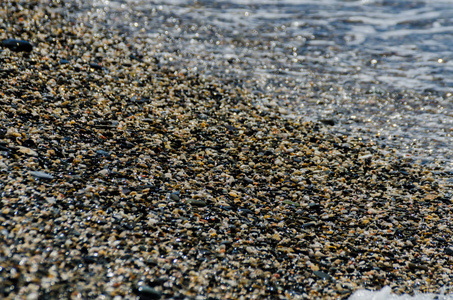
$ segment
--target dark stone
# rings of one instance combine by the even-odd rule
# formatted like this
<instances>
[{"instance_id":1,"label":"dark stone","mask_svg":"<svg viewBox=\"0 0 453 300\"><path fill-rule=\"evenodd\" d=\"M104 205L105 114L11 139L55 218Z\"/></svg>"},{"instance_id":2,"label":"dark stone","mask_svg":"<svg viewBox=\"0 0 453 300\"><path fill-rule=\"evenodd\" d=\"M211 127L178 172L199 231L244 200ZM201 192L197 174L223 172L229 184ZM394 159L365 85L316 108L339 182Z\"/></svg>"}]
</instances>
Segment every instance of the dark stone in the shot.
<instances>
[{"instance_id":1,"label":"dark stone","mask_svg":"<svg viewBox=\"0 0 453 300\"><path fill-rule=\"evenodd\" d=\"M335 125L335 120L331 119L324 119L320 120L320 122L326 125L333 126Z\"/></svg>"},{"instance_id":2,"label":"dark stone","mask_svg":"<svg viewBox=\"0 0 453 300\"><path fill-rule=\"evenodd\" d=\"M142 62L142 60L139 56L131 54L129 57L134 60L138 60L136 61Z\"/></svg>"},{"instance_id":3,"label":"dark stone","mask_svg":"<svg viewBox=\"0 0 453 300\"><path fill-rule=\"evenodd\" d=\"M89 64L90 68L97 70L101 70L105 68L99 64L95 63L91 63Z\"/></svg>"},{"instance_id":4,"label":"dark stone","mask_svg":"<svg viewBox=\"0 0 453 300\"><path fill-rule=\"evenodd\" d=\"M321 205L318 203L311 203L308 205L310 209L314 210L318 210L321 209Z\"/></svg>"},{"instance_id":5,"label":"dark stone","mask_svg":"<svg viewBox=\"0 0 453 300\"><path fill-rule=\"evenodd\" d=\"M7 48L15 52L31 52L33 48L32 44L26 41L22 40L11 39L7 39L2 41L2 46Z\"/></svg>"},{"instance_id":6,"label":"dark stone","mask_svg":"<svg viewBox=\"0 0 453 300\"><path fill-rule=\"evenodd\" d=\"M97 262L98 260L98 258L94 256L88 255L86 256L84 256L83 259L86 264L92 264Z\"/></svg>"},{"instance_id":7,"label":"dark stone","mask_svg":"<svg viewBox=\"0 0 453 300\"><path fill-rule=\"evenodd\" d=\"M312 222L310 222L302 224L302 227L306 228L310 228L316 226L316 223Z\"/></svg>"},{"instance_id":8,"label":"dark stone","mask_svg":"<svg viewBox=\"0 0 453 300\"><path fill-rule=\"evenodd\" d=\"M22 143L23 148L24 147L32 148L36 147L36 143L31 139L28 139L26 140Z\"/></svg>"},{"instance_id":9,"label":"dark stone","mask_svg":"<svg viewBox=\"0 0 453 300\"><path fill-rule=\"evenodd\" d=\"M444 252L446 255L453 256L453 249L446 247L448 248L445 248Z\"/></svg>"},{"instance_id":10,"label":"dark stone","mask_svg":"<svg viewBox=\"0 0 453 300\"><path fill-rule=\"evenodd\" d=\"M160 286L164 284L164 283L168 281L168 279L164 277L160 277L150 281L148 285L150 287Z\"/></svg>"},{"instance_id":11,"label":"dark stone","mask_svg":"<svg viewBox=\"0 0 453 300\"><path fill-rule=\"evenodd\" d=\"M177 193L174 193L170 194L170 199L174 201L179 201L180 199L179 195L178 194L180 193L175 192Z\"/></svg>"},{"instance_id":12,"label":"dark stone","mask_svg":"<svg viewBox=\"0 0 453 300\"><path fill-rule=\"evenodd\" d=\"M322 271L314 271L313 273L320 278L324 280L333 280L333 278L328 274Z\"/></svg>"},{"instance_id":13,"label":"dark stone","mask_svg":"<svg viewBox=\"0 0 453 300\"><path fill-rule=\"evenodd\" d=\"M237 227L234 225L229 225L228 227L230 231L234 233L235 231L236 233Z\"/></svg>"},{"instance_id":14,"label":"dark stone","mask_svg":"<svg viewBox=\"0 0 453 300\"><path fill-rule=\"evenodd\" d=\"M148 300L159 299L161 298L161 294L150 286L142 286L137 289L137 294L140 298L140 300Z\"/></svg>"},{"instance_id":15,"label":"dark stone","mask_svg":"<svg viewBox=\"0 0 453 300\"><path fill-rule=\"evenodd\" d=\"M423 270L425 271L429 271L429 268L426 266L418 264L410 263L409 264L409 268L414 270L417 269Z\"/></svg>"},{"instance_id":16,"label":"dark stone","mask_svg":"<svg viewBox=\"0 0 453 300\"><path fill-rule=\"evenodd\" d=\"M207 203L206 202L202 200L197 200L191 199L187 201L189 205L190 204L194 206L197 206L202 207L207 205Z\"/></svg>"},{"instance_id":17,"label":"dark stone","mask_svg":"<svg viewBox=\"0 0 453 300\"><path fill-rule=\"evenodd\" d=\"M220 244L225 245L226 249L227 248L231 247L232 243L232 242L227 240L223 240Z\"/></svg>"},{"instance_id":18,"label":"dark stone","mask_svg":"<svg viewBox=\"0 0 453 300\"><path fill-rule=\"evenodd\" d=\"M153 190L157 190L157 187L153 185L147 184L148 185L144 185L138 186L137 185L136 190L140 191L142 190L149 189L155 191Z\"/></svg>"},{"instance_id":19,"label":"dark stone","mask_svg":"<svg viewBox=\"0 0 453 300\"><path fill-rule=\"evenodd\" d=\"M10 152L13 150L11 149L5 145L0 144L0 150L3 151Z\"/></svg>"},{"instance_id":20,"label":"dark stone","mask_svg":"<svg viewBox=\"0 0 453 300\"><path fill-rule=\"evenodd\" d=\"M13 74L17 73L17 70L13 69L0 69L0 77L2 78L6 78L10 75L14 75ZM1 49L0 51L2 51Z\"/></svg>"},{"instance_id":21,"label":"dark stone","mask_svg":"<svg viewBox=\"0 0 453 300\"><path fill-rule=\"evenodd\" d=\"M63 59L61 59L59 63L60 64L69 64L70 63L69 60Z\"/></svg>"},{"instance_id":22,"label":"dark stone","mask_svg":"<svg viewBox=\"0 0 453 300\"><path fill-rule=\"evenodd\" d=\"M254 212L252 210L246 209L239 209L239 212L246 215L250 214L254 215Z\"/></svg>"},{"instance_id":23,"label":"dark stone","mask_svg":"<svg viewBox=\"0 0 453 300\"><path fill-rule=\"evenodd\" d=\"M244 177L244 181L249 184L253 184L254 181L251 179L247 177Z\"/></svg>"},{"instance_id":24,"label":"dark stone","mask_svg":"<svg viewBox=\"0 0 453 300\"><path fill-rule=\"evenodd\" d=\"M237 132L239 129L233 126L229 125L225 125L226 129L231 132Z\"/></svg>"},{"instance_id":25,"label":"dark stone","mask_svg":"<svg viewBox=\"0 0 453 300\"><path fill-rule=\"evenodd\" d=\"M439 237L435 237L435 240L441 243L447 243L447 240L443 238Z\"/></svg>"}]
</instances>

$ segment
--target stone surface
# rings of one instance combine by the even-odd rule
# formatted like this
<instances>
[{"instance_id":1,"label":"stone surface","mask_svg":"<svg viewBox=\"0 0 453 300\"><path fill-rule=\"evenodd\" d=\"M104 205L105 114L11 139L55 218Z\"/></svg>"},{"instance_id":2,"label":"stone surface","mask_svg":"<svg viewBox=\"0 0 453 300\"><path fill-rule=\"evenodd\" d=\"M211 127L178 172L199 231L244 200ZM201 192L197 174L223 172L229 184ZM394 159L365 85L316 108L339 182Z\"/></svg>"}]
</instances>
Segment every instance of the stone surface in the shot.
<instances>
[{"instance_id":1,"label":"stone surface","mask_svg":"<svg viewBox=\"0 0 453 300\"><path fill-rule=\"evenodd\" d=\"M33 47L31 43L27 41L14 39L6 39L2 41L1 46L10 49L11 51L18 52L31 52L33 49Z\"/></svg>"}]
</instances>

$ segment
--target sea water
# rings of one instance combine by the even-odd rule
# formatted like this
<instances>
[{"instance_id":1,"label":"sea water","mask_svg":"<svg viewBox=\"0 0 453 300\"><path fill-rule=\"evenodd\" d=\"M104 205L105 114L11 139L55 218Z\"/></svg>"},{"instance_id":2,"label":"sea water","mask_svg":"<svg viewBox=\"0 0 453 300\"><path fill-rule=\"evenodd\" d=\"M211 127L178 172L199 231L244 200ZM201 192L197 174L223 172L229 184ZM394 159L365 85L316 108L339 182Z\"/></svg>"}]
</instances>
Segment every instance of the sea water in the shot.
<instances>
[{"instance_id":1,"label":"sea water","mask_svg":"<svg viewBox=\"0 0 453 300\"><path fill-rule=\"evenodd\" d=\"M442 172L445 185L453 182L450 175L453 170L453 95L453 9L451 0L255 0L192 1L174 0L163 1L139 0L75 0L71 2L88 25L101 28L113 28L128 36L132 46L135 39L147 40L148 49L135 49L139 53L153 56L159 65L171 68L180 73L196 74L229 84L238 85L261 97L264 104L277 103L288 116L327 123L329 131L341 134L353 134L395 150L401 157L422 165L438 166ZM426 294L395 296L388 286L379 291L356 291L350 299L431 299L437 295ZM438 295L439 299L453 299L453 297Z\"/></svg>"}]
</instances>

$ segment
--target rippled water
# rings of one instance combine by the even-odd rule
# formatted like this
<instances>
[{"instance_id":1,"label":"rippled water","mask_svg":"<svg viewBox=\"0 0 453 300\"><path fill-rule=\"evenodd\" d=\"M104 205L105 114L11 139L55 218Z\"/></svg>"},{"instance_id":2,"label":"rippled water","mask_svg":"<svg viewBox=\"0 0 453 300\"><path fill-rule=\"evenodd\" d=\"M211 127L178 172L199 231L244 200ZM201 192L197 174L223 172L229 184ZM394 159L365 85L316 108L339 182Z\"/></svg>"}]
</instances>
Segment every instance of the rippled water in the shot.
<instances>
[{"instance_id":1,"label":"rippled water","mask_svg":"<svg viewBox=\"0 0 453 300\"><path fill-rule=\"evenodd\" d=\"M173 68L178 72L196 73L247 88L252 92L274 100L291 111L290 115L334 124L330 130L346 134L358 134L394 148L402 155L422 164L436 164L453 171L453 152L450 148L453 120L453 51L453 7L451 1L381 0L344 1L336 0L315 0L248 1L242 0L206 1L93 0L81 1L77 4L87 23L98 28L115 28L128 35L133 45L134 39L147 40L148 49L135 49L140 53L153 56L163 66Z\"/></svg>"}]
</instances>

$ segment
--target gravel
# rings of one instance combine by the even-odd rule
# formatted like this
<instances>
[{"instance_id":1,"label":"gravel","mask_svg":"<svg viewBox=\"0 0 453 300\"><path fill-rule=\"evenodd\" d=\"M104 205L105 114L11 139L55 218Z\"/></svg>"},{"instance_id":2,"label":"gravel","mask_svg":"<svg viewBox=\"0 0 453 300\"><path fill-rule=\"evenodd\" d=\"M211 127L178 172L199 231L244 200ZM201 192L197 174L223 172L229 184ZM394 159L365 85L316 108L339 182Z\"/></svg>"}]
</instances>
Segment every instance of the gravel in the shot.
<instances>
[{"instance_id":1,"label":"gravel","mask_svg":"<svg viewBox=\"0 0 453 300\"><path fill-rule=\"evenodd\" d=\"M450 174L417 165L394 154L394 149L380 146L365 137L329 133L329 122L308 122L283 115L277 103L265 95L250 94L236 85L185 73L158 63L145 41L131 40L115 31L89 28L61 13L68 7L58 2L13 0L0 7L0 40L16 39L33 45L32 51L16 51L3 42L0 57L0 199L0 295L5 299L55 299L59 298L134 299L304 299L347 298L357 289L379 289L388 284L395 293L436 292L452 281L451 252L451 194L438 180Z\"/></svg>"}]
</instances>

